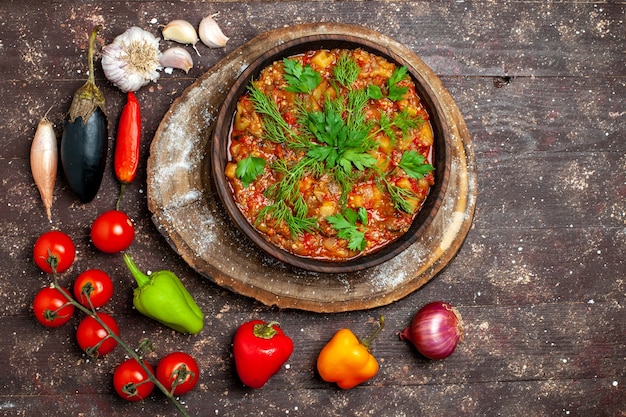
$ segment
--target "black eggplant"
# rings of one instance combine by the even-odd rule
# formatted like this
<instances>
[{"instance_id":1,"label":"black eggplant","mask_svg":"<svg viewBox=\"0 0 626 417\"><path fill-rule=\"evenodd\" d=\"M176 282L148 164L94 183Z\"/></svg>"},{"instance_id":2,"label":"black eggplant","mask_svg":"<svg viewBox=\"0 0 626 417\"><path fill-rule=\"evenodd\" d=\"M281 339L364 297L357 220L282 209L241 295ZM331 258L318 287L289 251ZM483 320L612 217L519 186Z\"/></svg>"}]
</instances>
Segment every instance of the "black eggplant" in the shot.
<instances>
[{"instance_id":1,"label":"black eggplant","mask_svg":"<svg viewBox=\"0 0 626 417\"><path fill-rule=\"evenodd\" d=\"M100 26L94 28L90 36L88 53L89 65L89 74L87 82L76 91L73 98L68 117L65 122L60 147L60 157L65 177L71 189L83 203L90 202L96 195L100 187L104 175L108 145L108 123L105 108L105 100L103 95L95 84L93 59L96 35L100 28Z\"/></svg>"}]
</instances>

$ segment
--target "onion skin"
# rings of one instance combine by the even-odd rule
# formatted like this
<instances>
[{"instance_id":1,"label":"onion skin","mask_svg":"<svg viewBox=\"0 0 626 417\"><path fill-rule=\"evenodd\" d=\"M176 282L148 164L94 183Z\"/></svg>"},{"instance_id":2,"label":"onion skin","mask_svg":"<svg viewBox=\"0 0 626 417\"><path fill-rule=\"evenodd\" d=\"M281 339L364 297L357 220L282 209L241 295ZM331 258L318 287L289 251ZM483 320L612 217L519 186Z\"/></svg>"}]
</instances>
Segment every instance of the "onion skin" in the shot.
<instances>
[{"instance_id":1,"label":"onion skin","mask_svg":"<svg viewBox=\"0 0 626 417\"><path fill-rule=\"evenodd\" d=\"M39 192L47 214L48 220L51 221L51 209L53 201L53 193L58 167L58 149L56 136L52 124L45 115L39 122L31 145L30 156L30 162L32 175Z\"/></svg>"},{"instance_id":2,"label":"onion skin","mask_svg":"<svg viewBox=\"0 0 626 417\"><path fill-rule=\"evenodd\" d=\"M401 340L407 340L413 344L420 354L429 359L436 360L444 359L453 353L459 341L463 341L464 337L463 323L460 313L450 304L440 301L436 301L425 305L414 316L409 327L400 332L399 336Z\"/></svg>"}]
</instances>

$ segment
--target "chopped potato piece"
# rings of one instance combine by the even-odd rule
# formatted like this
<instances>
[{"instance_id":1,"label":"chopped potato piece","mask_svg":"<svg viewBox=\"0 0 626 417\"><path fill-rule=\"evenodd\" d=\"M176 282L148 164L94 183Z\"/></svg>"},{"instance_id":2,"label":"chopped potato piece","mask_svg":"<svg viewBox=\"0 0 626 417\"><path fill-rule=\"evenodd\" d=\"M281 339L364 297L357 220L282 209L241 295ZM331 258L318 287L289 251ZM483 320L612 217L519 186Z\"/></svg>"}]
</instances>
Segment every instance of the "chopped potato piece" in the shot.
<instances>
[{"instance_id":1,"label":"chopped potato piece","mask_svg":"<svg viewBox=\"0 0 626 417\"><path fill-rule=\"evenodd\" d=\"M324 201L320 207L319 210L319 216L323 218L326 217L331 216L335 214L336 208L336 203L332 201Z\"/></svg>"},{"instance_id":2,"label":"chopped potato piece","mask_svg":"<svg viewBox=\"0 0 626 417\"><path fill-rule=\"evenodd\" d=\"M334 60L334 56L326 50L319 50L311 59L311 66L317 70L321 70L327 68Z\"/></svg>"},{"instance_id":3,"label":"chopped potato piece","mask_svg":"<svg viewBox=\"0 0 626 417\"><path fill-rule=\"evenodd\" d=\"M232 162L228 162L225 168L225 176L230 179L234 179L236 176L236 172L237 164Z\"/></svg>"},{"instance_id":4,"label":"chopped potato piece","mask_svg":"<svg viewBox=\"0 0 626 417\"><path fill-rule=\"evenodd\" d=\"M430 123L423 123L419 131L420 139L421 144L425 146L432 146L433 144L433 134L432 129L430 125Z\"/></svg>"},{"instance_id":5,"label":"chopped potato piece","mask_svg":"<svg viewBox=\"0 0 626 417\"><path fill-rule=\"evenodd\" d=\"M409 190L412 189L412 185L409 179L407 178L401 178L401 179L397 181L396 185L401 188Z\"/></svg>"}]
</instances>

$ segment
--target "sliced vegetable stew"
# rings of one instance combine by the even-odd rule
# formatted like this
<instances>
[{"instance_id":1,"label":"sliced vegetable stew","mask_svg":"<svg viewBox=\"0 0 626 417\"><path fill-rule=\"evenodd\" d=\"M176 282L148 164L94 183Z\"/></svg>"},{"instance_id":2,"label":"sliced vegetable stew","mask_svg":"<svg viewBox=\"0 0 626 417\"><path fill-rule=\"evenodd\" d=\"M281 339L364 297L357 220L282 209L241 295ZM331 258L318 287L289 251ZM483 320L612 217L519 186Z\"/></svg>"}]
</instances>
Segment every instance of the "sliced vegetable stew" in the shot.
<instances>
[{"instance_id":1,"label":"sliced vegetable stew","mask_svg":"<svg viewBox=\"0 0 626 417\"><path fill-rule=\"evenodd\" d=\"M433 134L428 115L415 91L415 85L406 69L362 49L335 49L312 51L280 60L267 67L251 83L246 94L239 99L233 121L229 146L230 158L225 169L237 205L249 222L270 241L287 251L300 256L333 261L346 260L373 252L397 239L407 231L434 183L433 150Z\"/></svg>"}]
</instances>

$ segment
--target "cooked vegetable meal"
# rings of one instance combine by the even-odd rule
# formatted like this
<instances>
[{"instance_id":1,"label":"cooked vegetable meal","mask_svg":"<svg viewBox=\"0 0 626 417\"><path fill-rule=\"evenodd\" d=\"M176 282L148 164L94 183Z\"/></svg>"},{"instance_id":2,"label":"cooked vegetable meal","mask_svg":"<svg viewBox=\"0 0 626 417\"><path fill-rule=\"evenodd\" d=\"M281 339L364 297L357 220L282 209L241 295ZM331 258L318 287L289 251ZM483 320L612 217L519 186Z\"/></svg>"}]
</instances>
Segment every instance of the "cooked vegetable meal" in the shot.
<instances>
[{"instance_id":1,"label":"cooked vegetable meal","mask_svg":"<svg viewBox=\"0 0 626 417\"><path fill-rule=\"evenodd\" d=\"M252 80L246 93L238 101L233 121L229 147L230 157L225 169L237 205L250 223L268 240L287 251L300 256L333 261L345 260L373 252L395 240L407 231L434 183L433 150L433 134L428 115L415 91L415 86L406 69L362 49L314 50L278 61L262 70L257 80Z\"/></svg>"}]
</instances>

